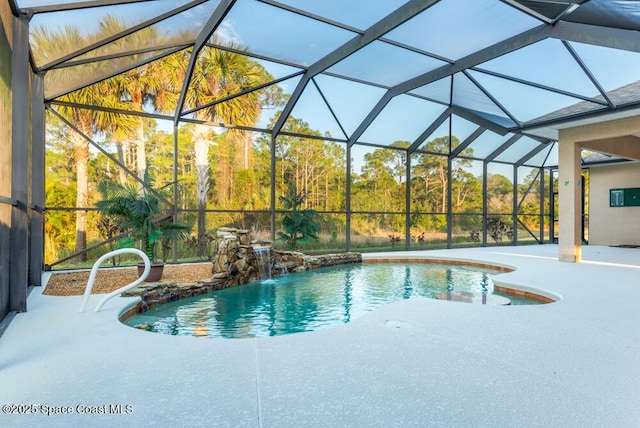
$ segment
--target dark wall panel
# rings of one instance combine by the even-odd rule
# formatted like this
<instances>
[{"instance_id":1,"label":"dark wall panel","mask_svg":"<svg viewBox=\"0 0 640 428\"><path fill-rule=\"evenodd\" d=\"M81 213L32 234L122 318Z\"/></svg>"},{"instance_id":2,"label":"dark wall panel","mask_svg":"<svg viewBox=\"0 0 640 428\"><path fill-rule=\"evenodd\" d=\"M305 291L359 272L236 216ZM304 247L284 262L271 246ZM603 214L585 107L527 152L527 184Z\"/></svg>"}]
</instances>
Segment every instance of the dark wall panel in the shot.
<instances>
[{"instance_id":1,"label":"dark wall panel","mask_svg":"<svg viewBox=\"0 0 640 428\"><path fill-rule=\"evenodd\" d=\"M11 160L12 124L11 109L12 104L11 93L12 51L10 41L12 37L12 16L7 2L3 0L0 4L0 321L5 318L9 310L9 287L10 243L9 239L12 207L10 203L11 189Z\"/></svg>"}]
</instances>

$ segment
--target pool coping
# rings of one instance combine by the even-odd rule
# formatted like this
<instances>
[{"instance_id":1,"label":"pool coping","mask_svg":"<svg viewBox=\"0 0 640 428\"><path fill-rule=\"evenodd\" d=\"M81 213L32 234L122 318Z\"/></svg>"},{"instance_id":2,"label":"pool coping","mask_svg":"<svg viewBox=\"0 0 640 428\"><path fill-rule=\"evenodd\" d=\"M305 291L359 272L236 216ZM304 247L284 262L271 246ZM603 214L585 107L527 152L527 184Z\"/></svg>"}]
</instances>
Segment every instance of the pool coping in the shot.
<instances>
[{"instance_id":1,"label":"pool coping","mask_svg":"<svg viewBox=\"0 0 640 428\"><path fill-rule=\"evenodd\" d=\"M364 254L362 263L386 263L390 262L395 263L438 263L491 269L501 271L501 274L514 272L518 270L517 266L462 258L430 257L421 258L419 257L409 257L404 256L394 257L384 256L386 257L364 258ZM538 301L545 304L555 303L562 300L562 296L549 290L545 290L535 287L520 284L510 283L502 280L498 277L492 276L492 280L494 284L494 290L500 292L528 298Z\"/></svg>"}]
</instances>

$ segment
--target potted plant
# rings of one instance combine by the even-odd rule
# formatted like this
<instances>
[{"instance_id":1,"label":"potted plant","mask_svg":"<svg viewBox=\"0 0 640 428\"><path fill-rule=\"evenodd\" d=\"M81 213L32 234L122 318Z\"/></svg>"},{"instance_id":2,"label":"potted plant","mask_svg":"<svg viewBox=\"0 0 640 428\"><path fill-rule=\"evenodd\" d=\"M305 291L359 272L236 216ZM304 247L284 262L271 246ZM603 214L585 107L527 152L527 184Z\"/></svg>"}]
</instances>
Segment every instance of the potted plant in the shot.
<instances>
[{"instance_id":1,"label":"potted plant","mask_svg":"<svg viewBox=\"0 0 640 428\"><path fill-rule=\"evenodd\" d=\"M118 243L118 248L132 248L139 244L152 263L152 270L147 279L149 282L161 280L164 262L156 262L155 253L156 242L163 238L170 239L185 239L188 235L190 228L186 225L174 222L172 215L164 215L160 205L165 196L167 188L171 183L154 190L155 180L148 166L140 189L138 185L123 184L112 181L106 181L98 183L98 189L104 199L95 203L100 213L114 220L120 229L129 231L130 235ZM143 273L139 266L139 274Z\"/></svg>"}]
</instances>

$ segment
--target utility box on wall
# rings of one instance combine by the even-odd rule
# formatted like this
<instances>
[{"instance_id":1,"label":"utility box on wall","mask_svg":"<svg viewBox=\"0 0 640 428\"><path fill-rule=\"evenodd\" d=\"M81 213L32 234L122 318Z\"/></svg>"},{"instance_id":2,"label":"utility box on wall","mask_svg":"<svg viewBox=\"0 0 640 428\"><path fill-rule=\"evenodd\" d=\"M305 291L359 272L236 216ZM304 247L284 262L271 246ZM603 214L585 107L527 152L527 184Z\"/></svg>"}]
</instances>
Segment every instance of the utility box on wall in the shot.
<instances>
[{"instance_id":1,"label":"utility box on wall","mask_svg":"<svg viewBox=\"0 0 640 428\"><path fill-rule=\"evenodd\" d=\"M640 188L626 188L622 189L610 189L610 207L619 207L640 206Z\"/></svg>"}]
</instances>

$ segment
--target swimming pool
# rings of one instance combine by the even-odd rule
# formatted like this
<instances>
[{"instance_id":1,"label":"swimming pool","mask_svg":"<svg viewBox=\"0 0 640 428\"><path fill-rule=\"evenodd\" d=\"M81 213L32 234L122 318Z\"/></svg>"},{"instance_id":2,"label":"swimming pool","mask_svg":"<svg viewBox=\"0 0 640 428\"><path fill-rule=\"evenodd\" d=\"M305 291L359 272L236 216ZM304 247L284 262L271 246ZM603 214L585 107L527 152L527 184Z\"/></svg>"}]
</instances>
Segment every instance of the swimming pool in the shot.
<instances>
[{"instance_id":1,"label":"swimming pool","mask_svg":"<svg viewBox=\"0 0 640 428\"><path fill-rule=\"evenodd\" d=\"M161 305L142 313L136 314L123 321L127 325L162 334L207 337L238 338L272 336L311 331L350 321L385 304L417 296L435 298L439 292L468 292L494 294L493 283L489 277L502 271L476 267L428 263L364 263L325 268L281 276L272 281L251 283ZM535 300L508 295L513 304L537 304Z\"/></svg>"}]
</instances>

